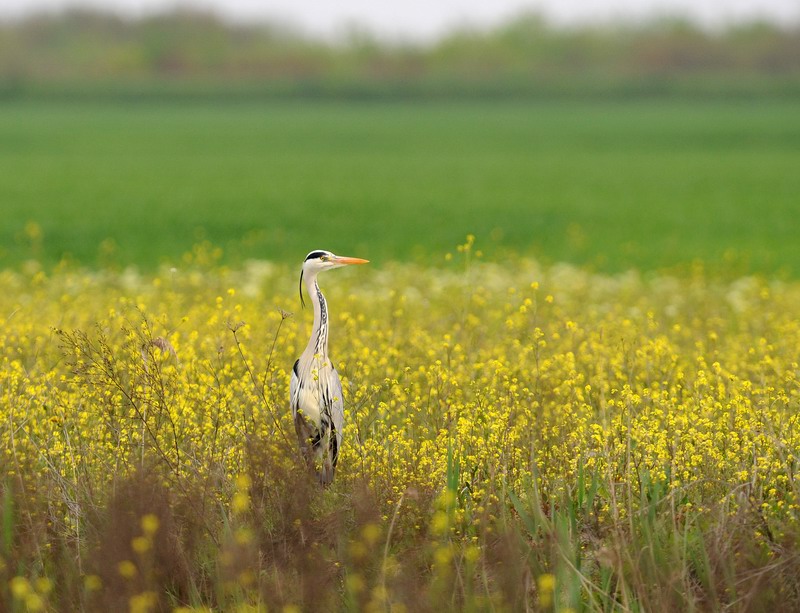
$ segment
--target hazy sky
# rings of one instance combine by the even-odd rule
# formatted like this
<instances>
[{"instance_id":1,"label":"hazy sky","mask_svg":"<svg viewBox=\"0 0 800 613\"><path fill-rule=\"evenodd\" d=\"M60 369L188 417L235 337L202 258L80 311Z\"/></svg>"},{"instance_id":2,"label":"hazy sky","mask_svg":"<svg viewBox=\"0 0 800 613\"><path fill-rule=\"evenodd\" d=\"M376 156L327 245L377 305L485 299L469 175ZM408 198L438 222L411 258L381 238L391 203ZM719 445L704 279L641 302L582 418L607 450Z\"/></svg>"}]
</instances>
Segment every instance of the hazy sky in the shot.
<instances>
[{"instance_id":1,"label":"hazy sky","mask_svg":"<svg viewBox=\"0 0 800 613\"><path fill-rule=\"evenodd\" d=\"M408 38L431 38L456 25L470 24L483 27L494 24L527 9L538 10L557 23L571 23L597 20L634 19L656 15L679 15L691 17L710 26L759 17L779 22L800 23L800 0L406 0L389 2L385 0L56 0L0 0L0 17L18 16L36 10L55 10L70 6L94 6L134 15L145 14L176 6L191 6L208 8L229 18L240 21L269 18L278 18L296 24L309 33L331 35L341 31L345 24L358 23L377 33Z\"/></svg>"}]
</instances>

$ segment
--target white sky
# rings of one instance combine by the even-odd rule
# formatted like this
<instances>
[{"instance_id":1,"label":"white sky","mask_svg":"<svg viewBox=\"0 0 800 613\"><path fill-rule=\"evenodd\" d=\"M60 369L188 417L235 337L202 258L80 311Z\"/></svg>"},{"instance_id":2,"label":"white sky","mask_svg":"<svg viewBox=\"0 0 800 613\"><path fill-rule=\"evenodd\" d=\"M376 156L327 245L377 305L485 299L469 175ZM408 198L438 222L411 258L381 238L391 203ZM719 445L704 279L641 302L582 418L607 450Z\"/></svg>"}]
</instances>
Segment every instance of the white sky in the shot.
<instances>
[{"instance_id":1,"label":"white sky","mask_svg":"<svg viewBox=\"0 0 800 613\"><path fill-rule=\"evenodd\" d=\"M618 19L633 20L656 15L686 16L711 27L757 17L780 23L800 24L800 0L392 0L218 0L0 0L0 18L18 17L34 11L62 9L69 6L92 6L136 16L179 6L203 7L236 21L248 21L269 18L287 21L310 33L331 36L341 32L347 24L357 23L378 34L399 38L430 39L457 25L491 26L526 9L538 10L556 23L567 24Z\"/></svg>"}]
</instances>

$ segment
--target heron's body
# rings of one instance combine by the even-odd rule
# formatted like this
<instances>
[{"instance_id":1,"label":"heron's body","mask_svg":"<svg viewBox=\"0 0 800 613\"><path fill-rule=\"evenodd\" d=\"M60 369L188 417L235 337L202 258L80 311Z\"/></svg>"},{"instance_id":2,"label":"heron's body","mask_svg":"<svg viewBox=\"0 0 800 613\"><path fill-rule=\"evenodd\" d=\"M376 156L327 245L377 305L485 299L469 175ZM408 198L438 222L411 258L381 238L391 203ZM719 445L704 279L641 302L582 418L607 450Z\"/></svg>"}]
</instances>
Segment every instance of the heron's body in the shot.
<instances>
[{"instance_id":1,"label":"heron's body","mask_svg":"<svg viewBox=\"0 0 800 613\"><path fill-rule=\"evenodd\" d=\"M341 445L344 416L344 408L341 381L328 355L328 335L329 325L327 303L318 285L317 276L322 270L358 263L366 263L366 260L340 257L325 251L313 251L306 258L301 276L301 301L303 279L312 302L314 311L314 322L311 337L305 349L293 366L290 387L290 403L301 452L309 465L315 469L322 484L332 483Z\"/></svg>"}]
</instances>

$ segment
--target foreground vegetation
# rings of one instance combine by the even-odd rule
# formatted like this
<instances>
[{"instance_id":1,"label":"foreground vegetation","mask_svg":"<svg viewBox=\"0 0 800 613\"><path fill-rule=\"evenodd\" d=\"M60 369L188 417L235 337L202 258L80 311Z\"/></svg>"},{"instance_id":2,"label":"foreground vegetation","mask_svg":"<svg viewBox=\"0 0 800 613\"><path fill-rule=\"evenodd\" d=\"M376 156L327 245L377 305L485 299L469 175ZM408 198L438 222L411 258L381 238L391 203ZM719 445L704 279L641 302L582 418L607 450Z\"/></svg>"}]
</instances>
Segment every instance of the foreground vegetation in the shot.
<instances>
[{"instance_id":1,"label":"foreground vegetation","mask_svg":"<svg viewBox=\"0 0 800 613\"><path fill-rule=\"evenodd\" d=\"M346 403L345 445L335 484L322 492L299 466L286 404L289 368L305 343L311 314L297 311L295 269L258 262L233 270L208 265L208 251L199 247L181 268L148 275L37 269L0 273L0 439L2 443L0 597L11 610L281 610L429 610L433 609L579 611L793 610L800 607L798 503L800 284L747 277L723 281L697 267L682 277L630 273L609 277L518 258L501 266L480 262L470 238L439 270L405 264L334 272L322 279L332 310L331 352L343 377Z\"/></svg>"}]
</instances>

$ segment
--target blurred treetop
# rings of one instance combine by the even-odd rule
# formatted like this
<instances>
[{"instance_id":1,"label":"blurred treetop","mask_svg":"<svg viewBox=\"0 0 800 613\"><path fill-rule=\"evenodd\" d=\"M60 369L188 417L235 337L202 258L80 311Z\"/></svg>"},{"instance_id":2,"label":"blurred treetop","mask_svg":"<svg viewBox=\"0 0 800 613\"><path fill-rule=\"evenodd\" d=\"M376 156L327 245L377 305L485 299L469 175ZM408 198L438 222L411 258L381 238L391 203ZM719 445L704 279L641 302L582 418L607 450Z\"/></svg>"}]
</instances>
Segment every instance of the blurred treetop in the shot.
<instances>
[{"instance_id":1,"label":"blurred treetop","mask_svg":"<svg viewBox=\"0 0 800 613\"><path fill-rule=\"evenodd\" d=\"M9 96L58 91L128 94L146 91L220 92L255 92L262 95L405 96L436 96L459 95L488 96L606 93L618 94L703 93L800 94L800 28L756 22L711 32L681 19L665 19L636 25L626 24L555 28L536 14L525 14L491 30L460 29L430 44L386 42L356 28L336 42L313 39L281 24L234 25L210 13L182 10L134 20L92 10L72 10L57 14L45 14L0 23L0 94Z\"/></svg>"}]
</instances>

